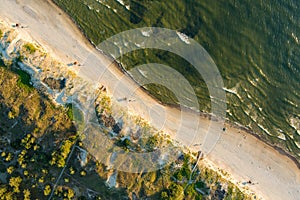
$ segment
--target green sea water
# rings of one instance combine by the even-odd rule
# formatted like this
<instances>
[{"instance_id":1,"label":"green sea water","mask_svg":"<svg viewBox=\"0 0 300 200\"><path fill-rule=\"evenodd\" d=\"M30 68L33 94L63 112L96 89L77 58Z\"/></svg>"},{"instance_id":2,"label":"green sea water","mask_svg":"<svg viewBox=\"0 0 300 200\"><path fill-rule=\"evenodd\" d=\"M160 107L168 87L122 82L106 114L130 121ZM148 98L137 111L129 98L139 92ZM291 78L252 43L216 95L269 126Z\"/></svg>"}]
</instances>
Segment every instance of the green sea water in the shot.
<instances>
[{"instance_id":1,"label":"green sea water","mask_svg":"<svg viewBox=\"0 0 300 200\"><path fill-rule=\"evenodd\" d=\"M249 128L271 144L275 144L290 152L300 161L300 132L299 128L300 118L300 0L246 0L242 1L232 0L167 0L163 1L151 0L56 0L53 1L68 13L92 42L98 44L116 34L129 29L148 26L163 27L179 31L196 40L204 47L211 56L219 69L224 81L225 89L227 93L227 115L228 119ZM182 59L170 53L157 50L146 50L133 52L122 57L119 61L128 69L140 64L155 62L166 64L173 67L183 74L191 83L194 88L199 99L200 110L210 112L210 101L207 89L200 75L195 75L193 68ZM164 102L172 104L177 100L168 97L172 96L166 89L152 85L148 85L149 92ZM162 88L165 94L158 93Z\"/></svg>"}]
</instances>

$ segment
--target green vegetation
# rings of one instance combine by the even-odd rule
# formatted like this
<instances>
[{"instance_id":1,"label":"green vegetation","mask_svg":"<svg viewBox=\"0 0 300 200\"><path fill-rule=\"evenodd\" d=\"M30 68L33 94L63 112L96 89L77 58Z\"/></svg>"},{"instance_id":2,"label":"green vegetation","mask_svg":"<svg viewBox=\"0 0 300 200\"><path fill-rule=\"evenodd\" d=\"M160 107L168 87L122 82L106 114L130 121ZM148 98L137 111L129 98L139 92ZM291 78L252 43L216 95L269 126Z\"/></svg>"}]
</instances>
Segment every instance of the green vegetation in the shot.
<instances>
[{"instance_id":1,"label":"green vegetation","mask_svg":"<svg viewBox=\"0 0 300 200\"><path fill-rule=\"evenodd\" d=\"M35 53L37 49L32 43L26 43L26 45L25 43L23 47L25 48L26 52L27 51L31 54Z\"/></svg>"},{"instance_id":2,"label":"green vegetation","mask_svg":"<svg viewBox=\"0 0 300 200\"><path fill-rule=\"evenodd\" d=\"M108 188L106 182L112 171L105 165L97 161L92 155L88 154L86 164L80 159L85 147L77 134L69 112L70 107L55 106L50 100L35 89L28 90L18 83L20 78L13 65L9 67L0 67L0 81L1 85L0 92L0 138L1 153L0 162L0 171L7 174L7 180L0 184L0 196L9 199L43 199L47 197L53 192L53 199L74 199L87 198L88 191L93 191L92 197L96 199L119 199L130 196L134 193L138 198L157 199L208 199L222 189L214 186L218 183L223 185L230 184L225 180L221 179L217 173L202 167L195 171L200 175L193 177L192 184L187 183L191 175L191 170L196 160L186 154L171 164L155 172L141 173L133 173L117 172L117 178L118 188ZM132 119L139 127L141 134L154 132L149 138L143 138L138 142L133 141L131 136L124 139L122 133L122 126L119 127L119 135L111 139L128 151L152 151L158 147L170 145L162 136L153 130L145 121L138 117ZM117 123L111 116L111 100L104 95L97 107L99 117L105 121L98 120L103 125L108 125L102 132L108 131L101 137L107 137L109 132ZM232 197L248 199L231 183L230 190L224 194L227 199ZM58 179L63 167L65 167L64 174ZM54 183L58 180L58 184L55 188ZM198 193L197 188L205 193Z\"/></svg>"},{"instance_id":3,"label":"green vegetation","mask_svg":"<svg viewBox=\"0 0 300 200\"><path fill-rule=\"evenodd\" d=\"M3 61L0 56L0 67L9 68L11 71L12 72L18 75L18 78L17 85L22 88L29 91L27 92L30 92L33 88L31 81L31 77L26 71L22 70L18 67L16 62L12 62L12 64L7 66L6 67ZM15 61L20 62L25 58L21 55L20 56L19 55Z\"/></svg>"},{"instance_id":4,"label":"green vegetation","mask_svg":"<svg viewBox=\"0 0 300 200\"><path fill-rule=\"evenodd\" d=\"M56 165L60 168L65 167L65 162L71 150L71 148L73 145L75 143L70 140L65 140L62 144L59 152L55 151L52 154L52 158L50 162L51 165L58 164Z\"/></svg>"},{"instance_id":5,"label":"green vegetation","mask_svg":"<svg viewBox=\"0 0 300 200\"><path fill-rule=\"evenodd\" d=\"M17 176L19 177L11 177L9 181L9 185L13 188L13 192L15 193L19 193L20 191L20 189L19 188L22 181L21 177Z\"/></svg>"},{"instance_id":6,"label":"green vegetation","mask_svg":"<svg viewBox=\"0 0 300 200\"><path fill-rule=\"evenodd\" d=\"M50 185L46 185L44 190L44 194L45 196L49 196L51 192L51 186Z\"/></svg>"},{"instance_id":7,"label":"green vegetation","mask_svg":"<svg viewBox=\"0 0 300 200\"><path fill-rule=\"evenodd\" d=\"M24 200L30 200L30 194L31 194L29 190L28 189L24 189L26 190L23 190L24 198Z\"/></svg>"},{"instance_id":8,"label":"green vegetation","mask_svg":"<svg viewBox=\"0 0 300 200\"><path fill-rule=\"evenodd\" d=\"M74 116L73 111L73 105L71 104L66 104L67 112L68 117L73 121L74 119L74 117L73 114Z\"/></svg>"},{"instance_id":9,"label":"green vegetation","mask_svg":"<svg viewBox=\"0 0 300 200\"><path fill-rule=\"evenodd\" d=\"M178 170L180 171L175 172L174 176L177 180L182 181L184 177L185 178L189 178L191 174L191 169L189 168L189 164L186 162L184 162L183 166Z\"/></svg>"},{"instance_id":10,"label":"green vegetation","mask_svg":"<svg viewBox=\"0 0 300 200\"><path fill-rule=\"evenodd\" d=\"M16 59L17 62L22 62L24 60L24 56L20 53L20 54Z\"/></svg>"},{"instance_id":11,"label":"green vegetation","mask_svg":"<svg viewBox=\"0 0 300 200\"><path fill-rule=\"evenodd\" d=\"M31 79L30 75L26 72L20 69L13 69L14 72L19 75L19 77L17 82L18 86L23 88L29 91L33 89L32 82L31 84Z\"/></svg>"},{"instance_id":12,"label":"green vegetation","mask_svg":"<svg viewBox=\"0 0 300 200\"><path fill-rule=\"evenodd\" d=\"M24 71L20 70L16 70L16 73L19 75L18 84L20 87L32 88L32 83L31 85L30 79L31 79L29 74Z\"/></svg>"},{"instance_id":13,"label":"green vegetation","mask_svg":"<svg viewBox=\"0 0 300 200\"><path fill-rule=\"evenodd\" d=\"M175 183L171 183L170 187L167 190L167 192L162 192L161 194L161 198L164 200L179 200L183 199L183 197L184 191L182 186Z\"/></svg>"},{"instance_id":14,"label":"green vegetation","mask_svg":"<svg viewBox=\"0 0 300 200\"><path fill-rule=\"evenodd\" d=\"M126 193L135 193L140 198L146 197L150 199L206 199L213 196L227 197L228 195L222 185L229 182L223 179L222 179L220 175L213 171L203 166L199 168L192 174L192 170L193 166L197 161L187 154L183 154L179 159L170 165L166 166L158 171L149 173L139 173L135 174L122 172L118 172L117 181L120 188L127 188ZM154 133L151 136L138 138L138 142L132 140L134 136L130 136L124 137L121 126L116 135L112 140L116 140L115 144L125 150L125 152L150 152L154 150L158 147L172 145L166 138L155 132L145 121L138 117L134 118L131 118L139 128L138 133L131 132L132 135L139 134L145 134ZM105 94L100 94L95 104L97 114L100 124L104 126L103 132L106 132L106 136L112 129L116 133L113 127L114 127L117 122L110 116L114 114L111 111L112 103ZM103 165L98 163L98 168L97 170L100 177L106 177L108 173ZM240 190L234 189L234 195L238 195ZM243 195L243 199L247 199L249 197ZM192 182L188 183L191 177ZM84 175L88 177L88 173Z\"/></svg>"},{"instance_id":15,"label":"green vegetation","mask_svg":"<svg viewBox=\"0 0 300 200\"><path fill-rule=\"evenodd\" d=\"M146 143L146 147L150 149L151 151L156 147L157 147L159 143L159 139L157 135L153 135L155 136L150 136L147 141Z\"/></svg>"},{"instance_id":16,"label":"green vegetation","mask_svg":"<svg viewBox=\"0 0 300 200\"><path fill-rule=\"evenodd\" d=\"M0 38L4 37L3 36L3 33L1 29L0 30Z\"/></svg>"},{"instance_id":17,"label":"green vegetation","mask_svg":"<svg viewBox=\"0 0 300 200\"><path fill-rule=\"evenodd\" d=\"M58 168L50 166L49 162L51 159L51 152L58 151L64 158L68 153L69 143L68 141L73 139L75 135L74 129L72 124L66 113L64 113L62 108L53 106L46 97L41 95L33 88L28 90L18 83L20 77L13 65L9 67L0 67L0 81L1 85L0 92L0 126L0 147L1 153L0 166L7 166L6 170L7 174L7 182L1 182L0 189L0 197L7 199L42 199L43 189L48 184L53 182L59 173ZM10 143L6 140L9 139Z\"/></svg>"}]
</instances>

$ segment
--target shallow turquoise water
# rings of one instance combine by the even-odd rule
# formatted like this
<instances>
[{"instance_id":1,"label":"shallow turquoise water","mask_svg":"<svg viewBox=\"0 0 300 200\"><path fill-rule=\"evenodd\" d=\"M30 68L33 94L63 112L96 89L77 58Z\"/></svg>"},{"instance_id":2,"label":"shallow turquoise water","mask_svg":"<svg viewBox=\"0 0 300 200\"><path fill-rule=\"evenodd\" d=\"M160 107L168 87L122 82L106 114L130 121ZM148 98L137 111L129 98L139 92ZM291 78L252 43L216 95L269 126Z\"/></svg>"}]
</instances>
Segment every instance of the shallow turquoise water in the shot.
<instances>
[{"instance_id":1,"label":"shallow turquoise water","mask_svg":"<svg viewBox=\"0 0 300 200\"><path fill-rule=\"evenodd\" d=\"M300 158L300 133L295 128L300 119L300 1L294 0L268 0L264 1L256 0L249 1L221 0L216 1L206 0L197 1L185 0L170 0L161 2L148 0L142 1L112 1L80 0L76 1L60 0L55 0L59 5L68 12L83 30L88 37L96 44L119 32L132 28L148 26L158 26L178 30L195 39L208 51L216 63L223 77L227 93L227 102L228 106L227 115L229 119L248 127L272 143L279 145L292 152L296 157ZM135 59L127 61L123 60L127 68L147 62L158 61L158 57L172 57L159 62L168 64L180 70L187 76L191 76L190 70L184 70L186 63L173 59L172 55L165 54L161 56L162 52L154 52L147 59L144 53L130 54ZM196 77L191 79L199 97L202 106L200 109L209 111L209 96L203 82Z\"/></svg>"}]
</instances>

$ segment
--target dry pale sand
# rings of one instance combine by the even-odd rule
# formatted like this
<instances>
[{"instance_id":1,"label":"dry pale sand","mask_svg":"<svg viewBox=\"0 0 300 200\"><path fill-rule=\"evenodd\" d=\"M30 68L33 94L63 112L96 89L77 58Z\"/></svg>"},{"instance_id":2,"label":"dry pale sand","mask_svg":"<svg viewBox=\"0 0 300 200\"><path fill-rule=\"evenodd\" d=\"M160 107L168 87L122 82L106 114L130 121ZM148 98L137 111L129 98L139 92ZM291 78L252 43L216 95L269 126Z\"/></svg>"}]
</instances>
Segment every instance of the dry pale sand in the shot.
<instances>
[{"instance_id":1,"label":"dry pale sand","mask_svg":"<svg viewBox=\"0 0 300 200\"><path fill-rule=\"evenodd\" d=\"M181 112L177 109L160 105L143 91L139 89L133 81L122 73L114 66L110 66L111 60L107 58L95 50L83 36L77 28L65 14L49 1L35 0L2 0L0 6L0 17L27 27L19 30L25 35L29 35L41 44L47 51L52 53L58 60L67 64L76 60L80 63L86 63L93 66L93 71L88 73L91 79L97 80L99 75L104 74L101 79L115 99L127 97L132 95L130 91L135 90L134 97L135 101L129 102L127 101L119 102L130 111L140 115L151 122L152 125L169 133L174 138L194 150L201 147L204 152L206 157L204 161L208 160L216 166L230 173L240 187L248 187L258 195L264 199L278 200L287 199L299 199L300 195L300 171L296 164L286 156L282 155L272 148L244 131L233 127L228 126L226 132L222 132L222 122L213 122L203 117L198 116L194 113L186 112ZM255 184L243 186L243 183L250 180ZM198 147L194 144L201 144Z\"/></svg>"}]
</instances>

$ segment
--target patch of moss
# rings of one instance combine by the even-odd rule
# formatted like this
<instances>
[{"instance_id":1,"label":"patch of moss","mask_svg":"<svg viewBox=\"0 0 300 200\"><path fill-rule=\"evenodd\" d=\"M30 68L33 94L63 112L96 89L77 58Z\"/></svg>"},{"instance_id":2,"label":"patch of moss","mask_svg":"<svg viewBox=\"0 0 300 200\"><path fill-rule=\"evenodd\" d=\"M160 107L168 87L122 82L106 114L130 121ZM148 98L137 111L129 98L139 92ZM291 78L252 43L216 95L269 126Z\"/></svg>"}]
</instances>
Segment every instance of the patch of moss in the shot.
<instances>
[{"instance_id":1,"label":"patch of moss","mask_svg":"<svg viewBox=\"0 0 300 200\"><path fill-rule=\"evenodd\" d=\"M14 72L19 76L18 78L17 85L22 88L26 90L32 91L33 87L31 83L31 76L26 72L20 69L14 69L13 72Z\"/></svg>"},{"instance_id":2,"label":"patch of moss","mask_svg":"<svg viewBox=\"0 0 300 200\"><path fill-rule=\"evenodd\" d=\"M66 104L67 112L68 117L73 121L74 120L73 109L73 105L71 103L67 103L69 104Z\"/></svg>"},{"instance_id":3,"label":"patch of moss","mask_svg":"<svg viewBox=\"0 0 300 200\"><path fill-rule=\"evenodd\" d=\"M35 53L37 49L34 45L30 43L27 43L23 46L26 50L27 51L31 54Z\"/></svg>"}]
</instances>

